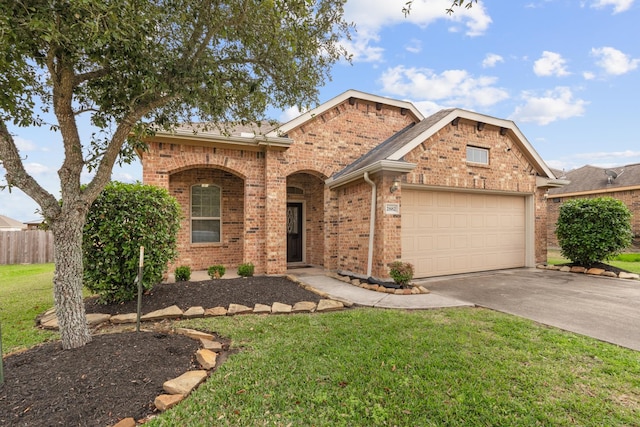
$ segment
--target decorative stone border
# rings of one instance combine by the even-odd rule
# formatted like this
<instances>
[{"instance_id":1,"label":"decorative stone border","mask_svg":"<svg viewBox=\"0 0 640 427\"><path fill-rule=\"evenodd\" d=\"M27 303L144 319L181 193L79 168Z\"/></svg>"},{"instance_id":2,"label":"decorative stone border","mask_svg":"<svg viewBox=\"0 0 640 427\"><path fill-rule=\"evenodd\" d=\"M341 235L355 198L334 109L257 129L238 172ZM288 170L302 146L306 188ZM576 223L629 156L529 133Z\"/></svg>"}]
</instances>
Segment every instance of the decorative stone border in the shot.
<instances>
[{"instance_id":1,"label":"decorative stone border","mask_svg":"<svg viewBox=\"0 0 640 427\"><path fill-rule=\"evenodd\" d=\"M227 316L250 314L269 314L318 313L341 310L349 305L345 302L328 299L321 299L318 304L308 301L297 302L294 306L277 302L270 306L257 303L253 308L238 304L230 304L227 308L220 306L206 309L200 306L192 307L184 311L175 305L148 313L141 316L141 321L160 321L170 319L188 319L208 317ZM131 313L114 315L95 313L90 313L86 315L89 326L94 327L108 322L115 325L130 324L137 322L137 313ZM39 325L45 329L58 329L58 321L54 307L46 312L39 320Z\"/></svg>"},{"instance_id":2,"label":"decorative stone border","mask_svg":"<svg viewBox=\"0 0 640 427\"><path fill-rule=\"evenodd\" d=\"M428 289L420 285L411 284L411 288L402 289L390 288L375 284L371 284L364 280L347 276L336 273L327 273L328 276L348 284L369 290L383 293L399 295L406 295L427 294L431 292Z\"/></svg>"},{"instance_id":3,"label":"decorative stone border","mask_svg":"<svg viewBox=\"0 0 640 427\"><path fill-rule=\"evenodd\" d=\"M576 266L571 267L567 266L560 266L548 264L539 264L536 268L546 270L566 272L586 274L607 277L625 279L638 280L640 279L640 275L633 273L621 272L617 274L613 272L598 268L588 268Z\"/></svg>"}]
</instances>

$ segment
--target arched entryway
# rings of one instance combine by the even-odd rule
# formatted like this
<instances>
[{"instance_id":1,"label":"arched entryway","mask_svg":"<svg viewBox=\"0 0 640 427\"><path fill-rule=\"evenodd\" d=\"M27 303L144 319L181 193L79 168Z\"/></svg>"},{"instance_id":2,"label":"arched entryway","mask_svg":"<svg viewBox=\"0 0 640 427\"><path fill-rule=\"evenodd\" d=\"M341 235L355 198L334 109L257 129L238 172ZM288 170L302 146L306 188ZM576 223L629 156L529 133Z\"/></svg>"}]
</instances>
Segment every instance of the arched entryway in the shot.
<instances>
[{"instance_id":1,"label":"arched entryway","mask_svg":"<svg viewBox=\"0 0 640 427\"><path fill-rule=\"evenodd\" d=\"M322 266L324 262L324 238L325 220L324 216L325 190L324 179L319 174L308 171L302 171L287 176L287 224L286 228L287 238L287 266L292 267L303 265L313 265Z\"/></svg>"}]
</instances>

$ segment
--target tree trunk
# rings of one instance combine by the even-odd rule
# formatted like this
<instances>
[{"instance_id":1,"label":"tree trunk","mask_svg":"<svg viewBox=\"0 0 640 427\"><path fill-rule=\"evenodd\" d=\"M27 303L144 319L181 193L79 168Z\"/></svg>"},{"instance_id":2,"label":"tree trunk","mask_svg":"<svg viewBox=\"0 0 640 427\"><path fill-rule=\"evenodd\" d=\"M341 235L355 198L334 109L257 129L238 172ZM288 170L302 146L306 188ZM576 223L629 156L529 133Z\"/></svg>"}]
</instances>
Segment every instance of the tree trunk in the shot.
<instances>
[{"instance_id":1,"label":"tree trunk","mask_svg":"<svg viewBox=\"0 0 640 427\"><path fill-rule=\"evenodd\" d=\"M54 283L54 299L63 349L80 348L92 340L87 323L82 291L83 283L82 233L86 218L86 214L80 210L68 210L49 225L54 236L54 260L55 264Z\"/></svg>"}]
</instances>

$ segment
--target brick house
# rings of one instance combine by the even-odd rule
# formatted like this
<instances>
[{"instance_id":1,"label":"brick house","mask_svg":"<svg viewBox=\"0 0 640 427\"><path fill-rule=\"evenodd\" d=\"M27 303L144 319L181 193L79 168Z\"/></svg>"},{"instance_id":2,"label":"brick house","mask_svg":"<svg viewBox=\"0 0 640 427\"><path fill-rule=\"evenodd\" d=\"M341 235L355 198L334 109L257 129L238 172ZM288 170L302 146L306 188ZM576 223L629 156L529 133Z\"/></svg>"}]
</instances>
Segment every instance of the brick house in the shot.
<instances>
[{"instance_id":1,"label":"brick house","mask_svg":"<svg viewBox=\"0 0 640 427\"><path fill-rule=\"evenodd\" d=\"M350 90L283 125L233 129L232 133L182 128L170 133L159 133L149 141L148 151L141 154L144 182L166 188L183 205L183 224L179 237L179 259L171 266L188 265L195 270L219 263L231 268L243 262L254 262L256 273L279 274L296 265L313 265L363 276L388 278L388 263L399 259L415 264L416 278L533 265L546 259L547 217L546 190L559 182L513 122L458 109L443 110L426 118L410 103Z\"/></svg>"},{"instance_id":2,"label":"brick house","mask_svg":"<svg viewBox=\"0 0 640 427\"><path fill-rule=\"evenodd\" d=\"M556 225L559 214L559 209L563 202L567 200L581 198L611 197L621 201L628 207L632 214L632 231L637 240L640 235L640 164L633 164L625 166L607 169L587 165L568 172L554 172L564 180L570 181L563 187L550 189L548 193L548 242L550 247L557 247L558 243L555 233Z\"/></svg>"}]
</instances>

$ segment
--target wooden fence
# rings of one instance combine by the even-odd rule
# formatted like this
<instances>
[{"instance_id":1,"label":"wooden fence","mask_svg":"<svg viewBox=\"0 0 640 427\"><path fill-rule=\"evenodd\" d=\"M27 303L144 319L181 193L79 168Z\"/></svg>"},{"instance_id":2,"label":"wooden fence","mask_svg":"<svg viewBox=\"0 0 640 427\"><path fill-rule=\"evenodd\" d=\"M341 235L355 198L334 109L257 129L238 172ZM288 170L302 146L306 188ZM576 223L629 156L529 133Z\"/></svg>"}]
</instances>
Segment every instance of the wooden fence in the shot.
<instances>
[{"instance_id":1,"label":"wooden fence","mask_svg":"<svg viewBox=\"0 0 640 427\"><path fill-rule=\"evenodd\" d=\"M31 230L27 231L0 231L0 265L11 264L27 264L48 263L53 262L53 235L50 231L36 230Z\"/></svg>"}]
</instances>

